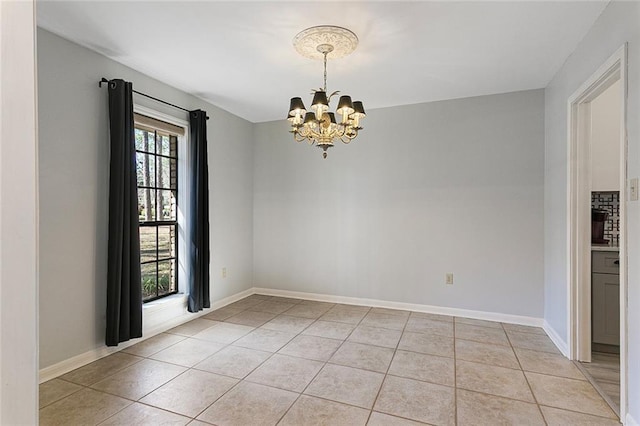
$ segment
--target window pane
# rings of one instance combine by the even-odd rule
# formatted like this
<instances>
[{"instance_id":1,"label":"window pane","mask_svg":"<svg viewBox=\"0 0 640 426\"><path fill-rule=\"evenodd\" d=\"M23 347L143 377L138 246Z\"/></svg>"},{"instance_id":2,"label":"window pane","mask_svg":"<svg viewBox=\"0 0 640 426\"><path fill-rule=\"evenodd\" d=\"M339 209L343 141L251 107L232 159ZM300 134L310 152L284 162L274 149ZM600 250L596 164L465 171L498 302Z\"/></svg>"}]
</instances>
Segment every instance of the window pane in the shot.
<instances>
[{"instance_id":1,"label":"window pane","mask_svg":"<svg viewBox=\"0 0 640 426\"><path fill-rule=\"evenodd\" d=\"M159 259L175 257L175 226L171 225L172 226L158 226L158 239Z\"/></svg>"},{"instance_id":2,"label":"window pane","mask_svg":"<svg viewBox=\"0 0 640 426\"><path fill-rule=\"evenodd\" d=\"M154 186L155 180L155 166L154 162L153 157L148 154L137 152L136 155L136 166L137 182L138 186Z\"/></svg>"},{"instance_id":3,"label":"window pane","mask_svg":"<svg viewBox=\"0 0 640 426\"><path fill-rule=\"evenodd\" d=\"M178 154L177 153L177 146L178 138L175 136L170 136L170 154L168 154L172 157L177 158Z\"/></svg>"},{"instance_id":4,"label":"window pane","mask_svg":"<svg viewBox=\"0 0 640 426\"><path fill-rule=\"evenodd\" d=\"M156 253L157 244L156 235L156 227L142 226L140 229L140 242L141 258L141 262L145 262L157 260Z\"/></svg>"},{"instance_id":5,"label":"window pane","mask_svg":"<svg viewBox=\"0 0 640 426\"><path fill-rule=\"evenodd\" d=\"M145 188L138 188L138 205L139 219L141 222L150 221L156 221L156 190Z\"/></svg>"},{"instance_id":6,"label":"window pane","mask_svg":"<svg viewBox=\"0 0 640 426\"><path fill-rule=\"evenodd\" d=\"M140 129L136 128L135 131L135 144L136 150L140 151L143 150L143 135L144 131Z\"/></svg>"},{"instance_id":7,"label":"window pane","mask_svg":"<svg viewBox=\"0 0 640 426\"><path fill-rule=\"evenodd\" d=\"M172 189L177 190L178 186L177 179L178 181L177 160L175 159L170 159L169 162L170 162L170 166L169 175L170 183L169 187Z\"/></svg>"},{"instance_id":8,"label":"window pane","mask_svg":"<svg viewBox=\"0 0 640 426\"><path fill-rule=\"evenodd\" d=\"M141 133L141 139L140 146L139 150L152 153L155 153L155 145L154 140L155 136L154 132L150 132L145 130L136 129L136 134L139 130ZM137 137L136 140L137 142Z\"/></svg>"},{"instance_id":9,"label":"window pane","mask_svg":"<svg viewBox=\"0 0 640 426\"><path fill-rule=\"evenodd\" d=\"M151 298L156 296L156 291L157 279L156 271L157 263L150 263L141 265L142 279L142 292L143 300Z\"/></svg>"},{"instance_id":10,"label":"window pane","mask_svg":"<svg viewBox=\"0 0 640 426\"><path fill-rule=\"evenodd\" d=\"M145 220L144 201L144 190L139 188L138 188L137 192L138 200L138 217L140 222L144 221Z\"/></svg>"},{"instance_id":11,"label":"window pane","mask_svg":"<svg viewBox=\"0 0 640 426\"><path fill-rule=\"evenodd\" d=\"M175 263L174 259L169 261L159 262L158 265L158 291L160 295L171 293L176 291L175 278Z\"/></svg>"},{"instance_id":12,"label":"window pane","mask_svg":"<svg viewBox=\"0 0 640 426\"><path fill-rule=\"evenodd\" d=\"M157 179L158 184L157 187L162 188L171 188L171 165L172 161L168 158L162 157L158 157L159 163L158 162L159 167Z\"/></svg>"},{"instance_id":13,"label":"window pane","mask_svg":"<svg viewBox=\"0 0 640 426\"><path fill-rule=\"evenodd\" d=\"M164 155L169 156L170 154L170 137L167 135L158 135L157 141L158 153Z\"/></svg>"},{"instance_id":14,"label":"window pane","mask_svg":"<svg viewBox=\"0 0 640 426\"><path fill-rule=\"evenodd\" d=\"M136 163L137 185L139 186L143 186L144 184L144 167L145 155L140 153L136 153Z\"/></svg>"},{"instance_id":15,"label":"window pane","mask_svg":"<svg viewBox=\"0 0 640 426\"><path fill-rule=\"evenodd\" d=\"M143 153L138 152L136 155L136 163L137 181L139 186L148 186L152 187L155 186L155 173L156 167L155 160L155 156Z\"/></svg>"},{"instance_id":16,"label":"window pane","mask_svg":"<svg viewBox=\"0 0 640 426\"><path fill-rule=\"evenodd\" d=\"M158 205L160 210L158 220L176 220L176 206L175 191L167 190L158 190Z\"/></svg>"}]
</instances>

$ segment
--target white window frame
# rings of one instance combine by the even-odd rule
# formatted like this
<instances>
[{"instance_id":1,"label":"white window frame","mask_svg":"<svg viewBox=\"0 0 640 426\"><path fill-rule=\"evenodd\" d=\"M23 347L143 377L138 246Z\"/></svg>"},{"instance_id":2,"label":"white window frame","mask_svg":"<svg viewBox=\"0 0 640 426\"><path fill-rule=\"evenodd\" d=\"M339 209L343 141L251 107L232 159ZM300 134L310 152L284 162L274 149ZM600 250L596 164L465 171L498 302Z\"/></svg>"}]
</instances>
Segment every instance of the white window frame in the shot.
<instances>
[{"instance_id":1,"label":"white window frame","mask_svg":"<svg viewBox=\"0 0 640 426\"><path fill-rule=\"evenodd\" d=\"M184 128L184 136L178 136L177 150L178 158L178 201L177 211L178 233L177 245L178 255L178 293L143 304L143 320L144 328L143 333L153 332L162 323L184 314L187 305L188 289L188 280L189 276L186 252L187 226L187 211L189 200L188 190L189 178L188 144L189 140L189 122L181 119L138 104L134 104L134 113L142 115Z\"/></svg>"}]
</instances>

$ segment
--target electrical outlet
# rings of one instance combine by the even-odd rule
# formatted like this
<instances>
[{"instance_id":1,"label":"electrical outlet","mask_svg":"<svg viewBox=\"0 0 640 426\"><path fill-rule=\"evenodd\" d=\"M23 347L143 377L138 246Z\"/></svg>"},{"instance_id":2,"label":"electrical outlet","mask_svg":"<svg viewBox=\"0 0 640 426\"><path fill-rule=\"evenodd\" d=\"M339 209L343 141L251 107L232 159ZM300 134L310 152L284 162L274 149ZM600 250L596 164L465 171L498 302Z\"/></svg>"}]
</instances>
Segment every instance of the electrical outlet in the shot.
<instances>
[{"instance_id":1,"label":"electrical outlet","mask_svg":"<svg viewBox=\"0 0 640 426\"><path fill-rule=\"evenodd\" d=\"M227 276L227 269L228 268L224 267L222 269L222 278L226 278Z\"/></svg>"},{"instance_id":2,"label":"electrical outlet","mask_svg":"<svg viewBox=\"0 0 640 426\"><path fill-rule=\"evenodd\" d=\"M639 197L639 190L638 186L639 184L639 180L638 178L634 178L630 180L630 186L629 184L630 192L630 200L633 201L638 201Z\"/></svg>"},{"instance_id":3,"label":"electrical outlet","mask_svg":"<svg viewBox=\"0 0 640 426\"><path fill-rule=\"evenodd\" d=\"M453 285L454 282L453 273L447 273L445 279L445 283L448 285Z\"/></svg>"}]
</instances>

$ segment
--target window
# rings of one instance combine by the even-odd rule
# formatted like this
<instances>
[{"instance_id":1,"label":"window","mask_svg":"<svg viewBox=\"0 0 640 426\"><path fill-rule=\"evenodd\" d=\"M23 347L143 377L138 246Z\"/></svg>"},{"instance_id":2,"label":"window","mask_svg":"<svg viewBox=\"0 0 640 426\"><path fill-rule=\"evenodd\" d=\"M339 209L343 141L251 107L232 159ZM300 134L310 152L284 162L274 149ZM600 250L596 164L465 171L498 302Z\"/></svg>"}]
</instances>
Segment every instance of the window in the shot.
<instances>
[{"instance_id":1,"label":"window","mask_svg":"<svg viewBox=\"0 0 640 426\"><path fill-rule=\"evenodd\" d=\"M138 191L138 206L140 234L142 284L143 301L147 302L178 292L178 246L177 242L178 232L177 210L178 206L178 138L185 133L183 128L135 113L136 164Z\"/></svg>"}]
</instances>

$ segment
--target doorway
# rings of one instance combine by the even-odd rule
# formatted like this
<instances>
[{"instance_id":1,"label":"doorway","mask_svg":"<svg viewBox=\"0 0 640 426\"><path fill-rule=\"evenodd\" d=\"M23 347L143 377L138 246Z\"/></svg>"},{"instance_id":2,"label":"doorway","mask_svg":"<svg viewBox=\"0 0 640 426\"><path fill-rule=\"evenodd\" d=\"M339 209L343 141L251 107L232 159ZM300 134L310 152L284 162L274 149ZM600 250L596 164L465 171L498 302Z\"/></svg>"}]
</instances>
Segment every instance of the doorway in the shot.
<instances>
[{"instance_id":1,"label":"doorway","mask_svg":"<svg viewBox=\"0 0 640 426\"><path fill-rule=\"evenodd\" d=\"M569 330L569 354L578 364L623 420L626 414L626 373L627 267L626 249L627 245L626 225L627 183L626 102L627 85L626 72L626 44L610 57L570 98L568 104L568 192L569 266L568 270ZM618 112L616 136L608 139L609 146L603 150L596 128L596 119L594 115L605 97L614 104ZM616 230L609 225L609 236L604 233L607 216L605 212L616 217ZM601 167L608 155L610 166ZM609 175L603 179L603 169Z\"/></svg>"}]
</instances>

